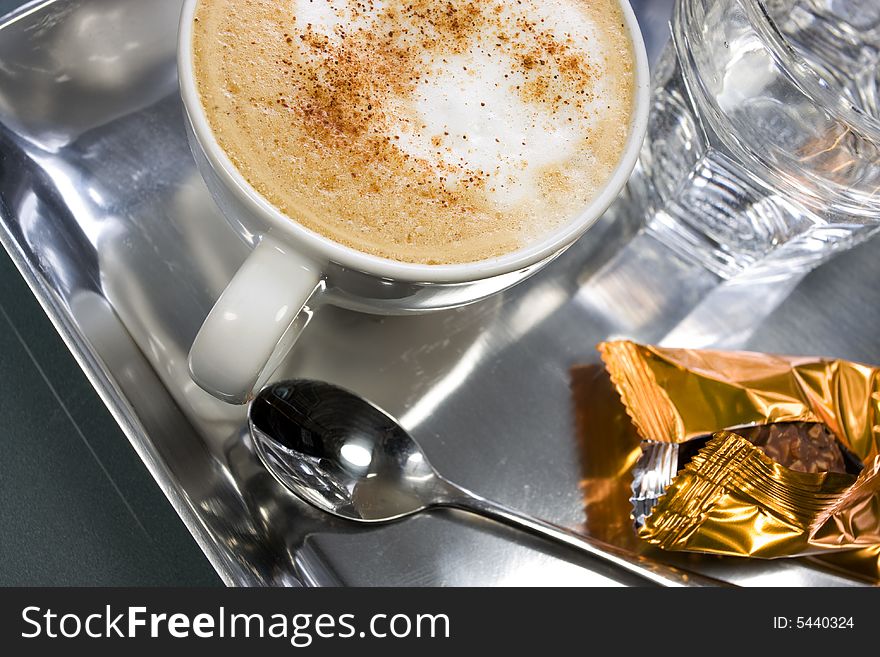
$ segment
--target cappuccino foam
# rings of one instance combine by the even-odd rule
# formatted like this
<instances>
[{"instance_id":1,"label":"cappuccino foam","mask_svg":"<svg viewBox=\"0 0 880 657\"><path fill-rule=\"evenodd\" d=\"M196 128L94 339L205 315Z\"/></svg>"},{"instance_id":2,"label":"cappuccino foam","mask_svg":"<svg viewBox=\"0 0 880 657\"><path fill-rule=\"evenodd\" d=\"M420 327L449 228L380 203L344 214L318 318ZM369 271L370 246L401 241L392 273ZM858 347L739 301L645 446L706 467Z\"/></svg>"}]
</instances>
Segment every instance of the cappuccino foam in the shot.
<instances>
[{"instance_id":1,"label":"cappuccino foam","mask_svg":"<svg viewBox=\"0 0 880 657\"><path fill-rule=\"evenodd\" d=\"M621 156L628 134L634 99L634 55L618 0L200 0L194 26L194 65L202 102L216 139L247 181L277 208L309 229L358 250L404 262L443 264L477 261L516 250L577 217L607 181Z\"/></svg>"}]
</instances>

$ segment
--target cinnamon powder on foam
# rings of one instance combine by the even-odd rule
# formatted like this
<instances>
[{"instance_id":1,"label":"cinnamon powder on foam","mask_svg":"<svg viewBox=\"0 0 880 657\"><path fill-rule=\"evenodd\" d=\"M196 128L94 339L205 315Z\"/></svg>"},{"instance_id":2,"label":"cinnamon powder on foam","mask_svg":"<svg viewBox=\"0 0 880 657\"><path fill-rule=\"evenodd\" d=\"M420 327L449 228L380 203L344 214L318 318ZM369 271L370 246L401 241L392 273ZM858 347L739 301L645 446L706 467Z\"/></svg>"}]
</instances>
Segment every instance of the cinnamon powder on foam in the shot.
<instances>
[{"instance_id":1,"label":"cinnamon powder on foam","mask_svg":"<svg viewBox=\"0 0 880 657\"><path fill-rule=\"evenodd\" d=\"M402 261L435 264L477 261L515 250L577 216L610 175L625 145L633 102L633 51L616 0L405 1L397 0L202 0L197 9L194 36L194 61L203 105L218 141L250 184L284 213L314 231L359 250Z\"/></svg>"}]
</instances>

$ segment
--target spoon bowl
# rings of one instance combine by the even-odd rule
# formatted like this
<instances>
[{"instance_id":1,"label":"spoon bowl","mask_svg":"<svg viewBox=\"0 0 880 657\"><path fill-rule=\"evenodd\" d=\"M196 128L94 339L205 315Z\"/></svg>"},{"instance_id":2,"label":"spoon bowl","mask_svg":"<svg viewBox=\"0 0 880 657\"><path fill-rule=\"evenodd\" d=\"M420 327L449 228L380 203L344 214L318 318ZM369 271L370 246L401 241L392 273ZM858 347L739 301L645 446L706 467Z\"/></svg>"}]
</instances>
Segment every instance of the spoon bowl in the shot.
<instances>
[{"instance_id":1,"label":"spoon bowl","mask_svg":"<svg viewBox=\"0 0 880 657\"><path fill-rule=\"evenodd\" d=\"M283 483L309 502L325 511L347 519L365 522L382 522L396 519L427 509L446 488L446 482L436 473L415 441L391 416L364 399L338 387L318 381L297 380L274 384L266 389L254 400L249 413L250 428L260 455L281 478Z\"/></svg>"}]
</instances>

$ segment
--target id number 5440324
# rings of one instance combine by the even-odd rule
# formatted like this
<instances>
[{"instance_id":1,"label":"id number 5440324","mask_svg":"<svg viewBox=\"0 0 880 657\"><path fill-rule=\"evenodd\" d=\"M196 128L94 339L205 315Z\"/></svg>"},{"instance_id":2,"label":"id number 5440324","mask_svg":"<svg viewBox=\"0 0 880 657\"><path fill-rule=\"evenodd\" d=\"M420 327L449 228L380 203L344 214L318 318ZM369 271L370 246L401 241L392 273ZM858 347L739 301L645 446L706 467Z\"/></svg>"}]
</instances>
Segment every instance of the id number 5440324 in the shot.
<instances>
[{"instance_id":1,"label":"id number 5440324","mask_svg":"<svg viewBox=\"0 0 880 657\"><path fill-rule=\"evenodd\" d=\"M774 629L852 629L854 625L853 617L839 616L799 616L795 617L775 616L773 619L773 625Z\"/></svg>"}]
</instances>

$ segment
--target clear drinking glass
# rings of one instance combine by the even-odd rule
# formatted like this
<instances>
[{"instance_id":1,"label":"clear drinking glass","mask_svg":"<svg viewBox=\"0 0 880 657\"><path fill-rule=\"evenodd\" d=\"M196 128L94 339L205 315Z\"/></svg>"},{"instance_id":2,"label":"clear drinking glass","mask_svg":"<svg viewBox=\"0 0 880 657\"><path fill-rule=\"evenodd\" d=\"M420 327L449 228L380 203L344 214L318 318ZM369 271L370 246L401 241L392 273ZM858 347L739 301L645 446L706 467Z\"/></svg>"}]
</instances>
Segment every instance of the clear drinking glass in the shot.
<instances>
[{"instance_id":1,"label":"clear drinking glass","mask_svg":"<svg viewBox=\"0 0 880 657\"><path fill-rule=\"evenodd\" d=\"M880 227L880 0L677 0L672 22L672 39L655 68L651 118L639 165L621 201L629 212L646 217L645 231L680 257L699 264L723 279L734 279L747 273L750 279L770 280L808 271L834 253L867 238Z\"/></svg>"}]
</instances>

